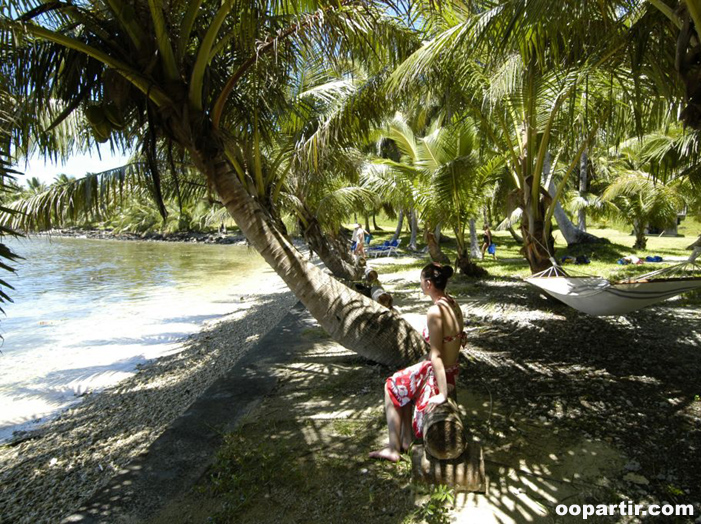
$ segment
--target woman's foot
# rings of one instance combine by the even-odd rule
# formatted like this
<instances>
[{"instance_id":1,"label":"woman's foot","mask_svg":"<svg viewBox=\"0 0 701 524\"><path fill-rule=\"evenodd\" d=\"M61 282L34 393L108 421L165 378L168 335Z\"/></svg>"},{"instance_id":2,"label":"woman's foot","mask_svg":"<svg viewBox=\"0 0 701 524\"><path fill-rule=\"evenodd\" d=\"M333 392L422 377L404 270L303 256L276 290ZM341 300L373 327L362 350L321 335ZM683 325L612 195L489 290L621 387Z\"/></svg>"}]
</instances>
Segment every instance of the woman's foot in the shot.
<instances>
[{"instance_id":1,"label":"woman's foot","mask_svg":"<svg viewBox=\"0 0 701 524\"><path fill-rule=\"evenodd\" d=\"M385 460L392 462L397 462L400 460L400 456L399 452L389 447L386 447L380 450L371 452L369 455L370 458Z\"/></svg>"}]
</instances>

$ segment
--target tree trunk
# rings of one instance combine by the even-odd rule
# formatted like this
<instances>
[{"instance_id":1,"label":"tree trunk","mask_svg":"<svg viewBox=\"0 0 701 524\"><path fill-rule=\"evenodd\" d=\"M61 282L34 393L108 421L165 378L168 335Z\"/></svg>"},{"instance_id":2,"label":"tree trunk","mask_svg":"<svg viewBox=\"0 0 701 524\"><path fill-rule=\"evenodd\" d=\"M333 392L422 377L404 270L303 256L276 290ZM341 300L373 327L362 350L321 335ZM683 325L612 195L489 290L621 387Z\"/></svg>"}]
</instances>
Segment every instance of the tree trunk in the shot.
<instances>
[{"instance_id":1,"label":"tree trunk","mask_svg":"<svg viewBox=\"0 0 701 524\"><path fill-rule=\"evenodd\" d=\"M636 240L633 246L634 249L642 250L646 249L647 239L645 235L645 225L638 221L636 219L633 223L633 230Z\"/></svg>"},{"instance_id":2,"label":"tree trunk","mask_svg":"<svg viewBox=\"0 0 701 524\"><path fill-rule=\"evenodd\" d=\"M488 272L483 268L475 263L471 258L468 253L464 242L460 243L460 236L458 231L454 231L456 234L456 239L458 243L457 256L455 263L455 267L464 275L471 277L479 277L477 278L488 276Z\"/></svg>"},{"instance_id":3,"label":"tree trunk","mask_svg":"<svg viewBox=\"0 0 701 524\"><path fill-rule=\"evenodd\" d=\"M359 265L351 263L343 258L342 251L349 251L337 242L333 242L329 235L323 232L317 220L313 218L309 220L309 226L302 233L305 240L311 249L316 253L327 268L338 278L349 280L358 280L362 278L363 270Z\"/></svg>"},{"instance_id":4,"label":"tree trunk","mask_svg":"<svg viewBox=\"0 0 701 524\"><path fill-rule=\"evenodd\" d=\"M416 211L412 209L409 216L410 220L411 230L411 235L409 244L408 248L414 251L418 250L417 244L418 228L418 221Z\"/></svg>"},{"instance_id":5,"label":"tree trunk","mask_svg":"<svg viewBox=\"0 0 701 524\"><path fill-rule=\"evenodd\" d=\"M401 234L404 218L404 211L400 209L399 213L397 226L394 234L391 240L393 242L399 239L399 237Z\"/></svg>"},{"instance_id":6,"label":"tree trunk","mask_svg":"<svg viewBox=\"0 0 701 524\"><path fill-rule=\"evenodd\" d=\"M586 193L588 184L587 176L588 154L588 149L585 149L582 154L580 159L579 180L579 195L583 198ZM587 231L586 222L586 208L581 208L578 212L578 229L583 232Z\"/></svg>"},{"instance_id":7,"label":"tree trunk","mask_svg":"<svg viewBox=\"0 0 701 524\"><path fill-rule=\"evenodd\" d=\"M367 214L364 215L365 223L365 231L369 233L370 231L369 219L369 215Z\"/></svg>"},{"instance_id":8,"label":"tree trunk","mask_svg":"<svg viewBox=\"0 0 701 524\"><path fill-rule=\"evenodd\" d=\"M373 230L375 231L379 231L381 230L379 226L377 225L376 220L376 213L373 212L372 216Z\"/></svg>"},{"instance_id":9,"label":"tree trunk","mask_svg":"<svg viewBox=\"0 0 701 524\"><path fill-rule=\"evenodd\" d=\"M568 245L598 243L602 242L602 239L577 228L571 221L558 201L555 206L554 216L558 225L559 229ZM554 198L556 190L552 178L548 188L549 195Z\"/></svg>"},{"instance_id":10,"label":"tree trunk","mask_svg":"<svg viewBox=\"0 0 701 524\"><path fill-rule=\"evenodd\" d=\"M514 230L513 225L509 225L508 230L514 240L519 244L523 244L523 238Z\"/></svg>"},{"instance_id":11,"label":"tree trunk","mask_svg":"<svg viewBox=\"0 0 701 524\"><path fill-rule=\"evenodd\" d=\"M478 240L476 226L476 220L473 218L469 219L470 237L470 250L472 258L479 260L483 258Z\"/></svg>"},{"instance_id":12,"label":"tree trunk","mask_svg":"<svg viewBox=\"0 0 701 524\"><path fill-rule=\"evenodd\" d=\"M545 225L544 219L546 206L550 203L550 196L540 187L538 202L532 202L531 191L531 186L534 177L528 177L524 182L523 187L519 190L520 200L523 210L521 221L521 232L523 240L522 254L528 261L532 274L548 269L552 265L550 259L554 254L554 238L550 232L548 238L544 239Z\"/></svg>"},{"instance_id":13,"label":"tree trunk","mask_svg":"<svg viewBox=\"0 0 701 524\"><path fill-rule=\"evenodd\" d=\"M337 281L307 261L280 231L271 216L243 187L226 159L221 155L214 157L192 150L192 155L200 169L207 174L220 198L250 243L285 282L292 291L330 336L346 347L369 359L391 366L399 366L415 361L427 351L427 345L419 333L394 312L365 297Z\"/></svg>"},{"instance_id":14,"label":"tree trunk","mask_svg":"<svg viewBox=\"0 0 701 524\"><path fill-rule=\"evenodd\" d=\"M442 264L450 264L450 259L442 251L430 224L427 221L424 226L424 238L432 261Z\"/></svg>"},{"instance_id":15,"label":"tree trunk","mask_svg":"<svg viewBox=\"0 0 701 524\"><path fill-rule=\"evenodd\" d=\"M442 237L441 231L442 227L442 224L437 224L434 230L435 241L439 244L440 244Z\"/></svg>"},{"instance_id":16,"label":"tree trunk","mask_svg":"<svg viewBox=\"0 0 701 524\"><path fill-rule=\"evenodd\" d=\"M464 256L459 255L456 259L455 264L456 268L464 275L470 277L480 278L488 276L488 272L483 268L479 266L468 256L462 255Z\"/></svg>"}]
</instances>

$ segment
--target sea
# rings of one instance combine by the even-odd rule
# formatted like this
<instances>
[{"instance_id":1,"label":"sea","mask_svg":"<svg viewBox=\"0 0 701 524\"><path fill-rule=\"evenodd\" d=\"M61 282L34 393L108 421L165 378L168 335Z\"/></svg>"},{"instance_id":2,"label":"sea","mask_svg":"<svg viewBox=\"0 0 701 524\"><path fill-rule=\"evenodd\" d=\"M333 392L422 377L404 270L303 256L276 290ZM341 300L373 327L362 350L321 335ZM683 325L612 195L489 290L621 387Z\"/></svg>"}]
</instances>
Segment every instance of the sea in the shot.
<instances>
[{"instance_id":1,"label":"sea","mask_svg":"<svg viewBox=\"0 0 701 524\"><path fill-rule=\"evenodd\" d=\"M82 238L35 237L20 239L3 239L4 243L24 259L12 264L15 274L0 270L0 278L13 287L0 286L14 301L2 304L0 319L0 442L10 439L15 431L30 429L80 400L81 396L110 386L134 374L141 363L179 351L183 340L200 330L205 322L227 315L246 296L284 290L284 285L256 251L244 245L219 245L188 243L102 240Z\"/></svg>"}]
</instances>

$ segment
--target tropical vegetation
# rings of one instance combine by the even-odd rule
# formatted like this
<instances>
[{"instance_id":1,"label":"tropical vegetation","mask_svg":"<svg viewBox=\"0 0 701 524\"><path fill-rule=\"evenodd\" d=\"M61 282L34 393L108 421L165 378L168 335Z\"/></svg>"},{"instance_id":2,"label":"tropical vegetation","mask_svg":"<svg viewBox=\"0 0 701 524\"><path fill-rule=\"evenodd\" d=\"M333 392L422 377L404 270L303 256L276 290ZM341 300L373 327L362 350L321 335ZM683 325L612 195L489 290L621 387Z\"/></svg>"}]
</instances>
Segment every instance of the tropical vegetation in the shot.
<instances>
[{"instance_id":1,"label":"tropical vegetation","mask_svg":"<svg viewBox=\"0 0 701 524\"><path fill-rule=\"evenodd\" d=\"M17 157L37 152L54 157L100 144L139 150L133 163L115 171L38 187L11 206L16 214L4 222L14 227L42 228L79 220L111 221L118 226L188 228L223 222L225 212L331 335L346 346L377 361L396 364L424 353L424 342L404 321L309 264L292 245L286 224L293 220L309 245L338 277L355 279L362 269L347 252L342 226L353 213L366 217L382 209L392 216L411 218L413 248L421 222L432 258L445 261L436 232L449 230L456 240L456 265L468 271L474 264L475 221L511 224L519 215L521 253L534 273L548 266L554 251L553 216L571 243L596 240L584 233L586 214L627 216L636 232L636 247L641 247L645 227L668 223L676 212L699 210L698 130L701 120L697 19L701 24L701 10L695 0L594 2L531 0L396 1L364 0L323 1L199 0L186 2L91 0L80 3L12 0L0 12L0 34L4 52L0 73L12 111L13 126L5 126L5 150ZM560 206L567 203L580 222L578 230Z\"/></svg>"}]
</instances>

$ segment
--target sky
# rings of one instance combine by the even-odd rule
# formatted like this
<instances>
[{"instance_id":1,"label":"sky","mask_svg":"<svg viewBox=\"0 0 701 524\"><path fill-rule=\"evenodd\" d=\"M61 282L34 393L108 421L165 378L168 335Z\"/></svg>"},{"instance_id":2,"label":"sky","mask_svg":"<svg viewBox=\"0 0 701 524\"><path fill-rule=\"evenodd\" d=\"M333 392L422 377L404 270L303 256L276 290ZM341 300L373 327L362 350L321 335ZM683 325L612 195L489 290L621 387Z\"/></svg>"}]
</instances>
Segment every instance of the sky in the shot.
<instances>
[{"instance_id":1,"label":"sky","mask_svg":"<svg viewBox=\"0 0 701 524\"><path fill-rule=\"evenodd\" d=\"M29 159L28 163L21 161L15 166L16 170L25 173L17 177L17 182L22 185L26 185L26 181L32 177L36 177L42 182L48 184L52 182L57 175L64 173L79 179L89 173L97 173L121 166L128 162L130 154L113 153L108 150L103 150L99 156L96 150L83 154L77 154L72 157L64 164L60 163L54 164L50 160L45 162L44 159L35 157Z\"/></svg>"}]
</instances>

